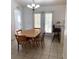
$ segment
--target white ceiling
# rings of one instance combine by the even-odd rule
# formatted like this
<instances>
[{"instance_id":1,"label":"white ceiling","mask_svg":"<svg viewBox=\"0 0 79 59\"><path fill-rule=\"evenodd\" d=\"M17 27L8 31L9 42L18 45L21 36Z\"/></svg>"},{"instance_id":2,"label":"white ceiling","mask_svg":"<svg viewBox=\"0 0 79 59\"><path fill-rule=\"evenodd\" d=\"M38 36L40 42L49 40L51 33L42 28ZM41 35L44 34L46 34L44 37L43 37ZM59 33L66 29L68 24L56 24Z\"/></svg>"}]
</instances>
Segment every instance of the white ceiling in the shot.
<instances>
[{"instance_id":1,"label":"white ceiling","mask_svg":"<svg viewBox=\"0 0 79 59\"><path fill-rule=\"evenodd\" d=\"M39 3L41 5L53 5L62 4L66 4L66 0L34 0L34 1L37 5ZM23 5L25 5L33 3L33 0L16 0L17 2Z\"/></svg>"}]
</instances>

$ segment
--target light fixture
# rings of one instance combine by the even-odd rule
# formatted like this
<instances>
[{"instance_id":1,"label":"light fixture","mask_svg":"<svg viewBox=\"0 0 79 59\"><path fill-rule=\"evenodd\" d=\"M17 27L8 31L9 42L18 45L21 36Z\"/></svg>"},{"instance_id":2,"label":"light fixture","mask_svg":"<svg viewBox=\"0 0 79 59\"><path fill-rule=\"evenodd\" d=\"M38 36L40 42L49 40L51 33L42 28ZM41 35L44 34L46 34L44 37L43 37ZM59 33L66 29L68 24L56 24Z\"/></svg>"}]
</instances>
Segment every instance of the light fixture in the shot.
<instances>
[{"instance_id":1,"label":"light fixture","mask_svg":"<svg viewBox=\"0 0 79 59\"><path fill-rule=\"evenodd\" d=\"M33 21L34 19L34 13L35 9L39 8L41 6L39 4L35 4L34 0L33 1L33 3L32 4L28 4L27 7L32 9L33 12L32 13Z\"/></svg>"},{"instance_id":2,"label":"light fixture","mask_svg":"<svg viewBox=\"0 0 79 59\"><path fill-rule=\"evenodd\" d=\"M41 6L39 4L35 4L34 0L32 1L34 2L30 5L29 3L27 6L28 8L32 8L33 11Z\"/></svg>"}]
</instances>

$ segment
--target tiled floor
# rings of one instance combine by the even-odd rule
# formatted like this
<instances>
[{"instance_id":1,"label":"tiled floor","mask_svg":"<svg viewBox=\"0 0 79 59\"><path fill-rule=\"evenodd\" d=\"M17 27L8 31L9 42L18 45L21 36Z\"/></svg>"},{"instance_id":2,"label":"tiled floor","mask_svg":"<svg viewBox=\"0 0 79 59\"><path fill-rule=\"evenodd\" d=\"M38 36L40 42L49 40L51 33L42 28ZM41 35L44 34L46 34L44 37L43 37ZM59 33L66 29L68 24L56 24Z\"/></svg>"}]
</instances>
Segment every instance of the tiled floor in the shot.
<instances>
[{"instance_id":1,"label":"tiled floor","mask_svg":"<svg viewBox=\"0 0 79 59\"><path fill-rule=\"evenodd\" d=\"M63 59L63 46L61 45L62 44L55 41L52 42L51 37L45 37L44 43L45 41L45 47L44 48L38 47L40 48L29 48L31 47L21 48L20 46L20 50L18 53L17 48L17 44L16 40L13 40L11 46L11 50L12 50L11 54L11 58L14 59Z\"/></svg>"}]
</instances>

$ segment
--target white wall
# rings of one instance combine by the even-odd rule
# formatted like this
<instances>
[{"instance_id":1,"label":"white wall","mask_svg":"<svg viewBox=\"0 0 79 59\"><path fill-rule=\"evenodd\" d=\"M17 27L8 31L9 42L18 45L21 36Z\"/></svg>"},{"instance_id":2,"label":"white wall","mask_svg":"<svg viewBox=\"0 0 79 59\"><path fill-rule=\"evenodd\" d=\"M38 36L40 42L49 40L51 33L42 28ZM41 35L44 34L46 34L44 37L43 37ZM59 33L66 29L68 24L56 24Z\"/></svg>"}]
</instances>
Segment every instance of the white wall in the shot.
<instances>
[{"instance_id":1,"label":"white wall","mask_svg":"<svg viewBox=\"0 0 79 59\"><path fill-rule=\"evenodd\" d=\"M18 4L15 0L11 0L11 37L12 41L15 37L14 38L15 30L15 21L14 10L18 7L22 12L22 8L21 5Z\"/></svg>"},{"instance_id":2,"label":"white wall","mask_svg":"<svg viewBox=\"0 0 79 59\"><path fill-rule=\"evenodd\" d=\"M67 14L65 14L65 26L64 37L64 44L63 51L63 55L64 59L67 59ZM66 12L65 11L65 13L66 13Z\"/></svg>"},{"instance_id":3,"label":"white wall","mask_svg":"<svg viewBox=\"0 0 79 59\"><path fill-rule=\"evenodd\" d=\"M45 15L43 11L41 14L41 31L42 33L45 32Z\"/></svg>"},{"instance_id":4,"label":"white wall","mask_svg":"<svg viewBox=\"0 0 79 59\"><path fill-rule=\"evenodd\" d=\"M23 8L23 15L22 16L23 20L22 18L23 24L23 29L28 29L33 28L33 15L32 10L26 7Z\"/></svg>"},{"instance_id":5,"label":"white wall","mask_svg":"<svg viewBox=\"0 0 79 59\"><path fill-rule=\"evenodd\" d=\"M15 20L14 14L14 10L16 7L17 6L14 0L11 0L11 37L12 41L14 38L15 26L15 21L14 18Z\"/></svg>"}]
</instances>

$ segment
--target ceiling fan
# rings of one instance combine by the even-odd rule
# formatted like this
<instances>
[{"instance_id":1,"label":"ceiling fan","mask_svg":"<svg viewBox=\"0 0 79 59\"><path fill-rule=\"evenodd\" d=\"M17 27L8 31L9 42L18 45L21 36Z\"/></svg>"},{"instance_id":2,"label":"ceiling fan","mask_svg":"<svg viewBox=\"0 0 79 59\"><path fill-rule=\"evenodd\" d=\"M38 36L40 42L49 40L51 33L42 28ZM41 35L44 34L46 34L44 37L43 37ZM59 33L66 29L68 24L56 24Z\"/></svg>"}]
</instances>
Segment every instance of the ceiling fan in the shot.
<instances>
[{"instance_id":1,"label":"ceiling fan","mask_svg":"<svg viewBox=\"0 0 79 59\"><path fill-rule=\"evenodd\" d=\"M27 5L27 7L32 9L33 11L41 6L39 4L35 4L35 1L33 0L33 2L30 6L30 4Z\"/></svg>"}]
</instances>

